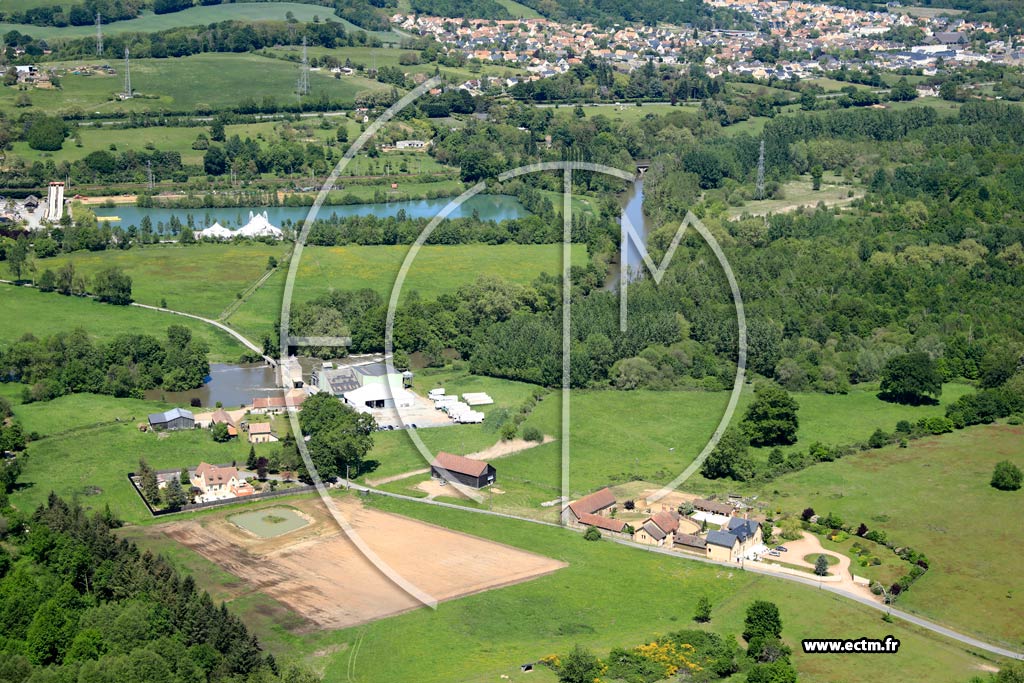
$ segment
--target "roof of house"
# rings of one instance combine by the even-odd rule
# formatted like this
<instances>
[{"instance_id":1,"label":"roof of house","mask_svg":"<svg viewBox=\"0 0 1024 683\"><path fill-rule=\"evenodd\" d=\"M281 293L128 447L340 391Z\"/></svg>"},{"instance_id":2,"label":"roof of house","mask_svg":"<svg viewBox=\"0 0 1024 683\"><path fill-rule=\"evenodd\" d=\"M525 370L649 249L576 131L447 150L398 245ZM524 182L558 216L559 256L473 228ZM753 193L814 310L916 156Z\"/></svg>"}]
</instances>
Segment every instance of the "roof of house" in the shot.
<instances>
[{"instance_id":1,"label":"roof of house","mask_svg":"<svg viewBox=\"0 0 1024 683\"><path fill-rule=\"evenodd\" d=\"M654 539L660 541L666 538L667 534L652 521L648 519L642 526L643 530Z\"/></svg>"},{"instance_id":2,"label":"roof of house","mask_svg":"<svg viewBox=\"0 0 1024 683\"><path fill-rule=\"evenodd\" d=\"M234 426L235 422L229 414L222 408L219 408L213 412L210 418L211 425L212 424L224 423L230 426Z\"/></svg>"},{"instance_id":3,"label":"roof of house","mask_svg":"<svg viewBox=\"0 0 1024 683\"><path fill-rule=\"evenodd\" d=\"M673 543L676 545L680 545L703 549L706 548L706 541L699 536L690 534L676 534L673 538Z\"/></svg>"},{"instance_id":4,"label":"roof of house","mask_svg":"<svg viewBox=\"0 0 1024 683\"><path fill-rule=\"evenodd\" d=\"M249 434L272 434L272 426L269 422L267 423L251 423L249 426Z\"/></svg>"},{"instance_id":5,"label":"roof of house","mask_svg":"<svg viewBox=\"0 0 1024 683\"><path fill-rule=\"evenodd\" d=\"M739 540L744 541L748 538L754 536L759 526L757 522L752 520L739 518L731 518L728 524L728 528L729 532L736 536Z\"/></svg>"},{"instance_id":6,"label":"roof of house","mask_svg":"<svg viewBox=\"0 0 1024 683\"><path fill-rule=\"evenodd\" d=\"M471 476L479 476L487 470L488 465L485 461L475 460L454 454L443 452L438 452L431 464L436 467L455 473L465 474Z\"/></svg>"},{"instance_id":7,"label":"roof of house","mask_svg":"<svg viewBox=\"0 0 1024 683\"><path fill-rule=\"evenodd\" d=\"M363 365L355 366L353 369L360 374L366 376L383 376L388 374L386 364L382 362L375 362Z\"/></svg>"},{"instance_id":8,"label":"roof of house","mask_svg":"<svg viewBox=\"0 0 1024 683\"><path fill-rule=\"evenodd\" d=\"M190 411L180 408L173 408L173 409L160 413L149 414L148 419L149 423L165 423L180 418L185 418L191 420L195 419L193 415Z\"/></svg>"},{"instance_id":9,"label":"roof of house","mask_svg":"<svg viewBox=\"0 0 1024 683\"><path fill-rule=\"evenodd\" d=\"M706 545L714 545L729 548L734 547L739 540L736 535L726 531L713 530L708 532L706 540Z\"/></svg>"},{"instance_id":10,"label":"roof of house","mask_svg":"<svg viewBox=\"0 0 1024 683\"><path fill-rule=\"evenodd\" d=\"M579 518L580 523L598 528L621 533L625 528L626 524L624 521L589 513L585 513Z\"/></svg>"},{"instance_id":11,"label":"roof of house","mask_svg":"<svg viewBox=\"0 0 1024 683\"><path fill-rule=\"evenodd\" d=\"M723 515L732 515L735 509L733 505L704 499L697 499L692 502L695 509Z\"/></svg>"},{"instance_id":12,"label":"roof of house","mask_svg":"<svg viewBox=\"0 0 1024 683\"><path fill-rule=\"evenodd\" d=\"M267 397L257 397L253 399L253 409L282 408L286 406L286 402L284 396L271 396Z\"/></svg>"},{"instance_id":13,"label":"roof of house","mask_svg":"<svg viewBox=\"0 0 1024 683\"><path fill-rule=\"evenodd\" d=\"M663 510L651 516L650 520L666 533L673 532L679 528L679 521L680 515L675 510Z\"/></svg>"},{"instance_id":14,"label":"roof of house","mask_svg":"<svg viewBox=\"0 0 1024 683\"><path fill-rule=\"evenodd\" d=\"M572 503L568 506L578 518L587 513L595 513L616 503L615 498L613 493L608 488L604 488L579 499Z\"/></svg>"},{"instance_id":15,"label":"roof of house","mask_svg":"<svg viewBox=\"0 0 1024 683\"><path fill-rule=\"evenodd\" d=\"M195 477L201 477L204 481L206 486L225 485L233 478L238 479L238 472L237 468L228 466L224 467L209 464L202 461L195 471Z\"/></svg>"}]
</instances>

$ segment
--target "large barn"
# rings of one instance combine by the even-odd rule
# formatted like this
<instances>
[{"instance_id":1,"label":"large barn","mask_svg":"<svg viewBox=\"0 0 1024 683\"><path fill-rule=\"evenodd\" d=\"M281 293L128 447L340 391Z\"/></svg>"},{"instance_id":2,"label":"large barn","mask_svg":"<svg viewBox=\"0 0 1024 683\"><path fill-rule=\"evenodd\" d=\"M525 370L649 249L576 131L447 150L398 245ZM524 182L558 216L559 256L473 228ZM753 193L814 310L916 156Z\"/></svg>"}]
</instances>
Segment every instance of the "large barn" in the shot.
<instances>
[{"instance_id":1,"label":"large barn","mask_svg":"<svg viewBox=\"0 0 1024 683\"><path fill-rule=\"evenodd\" d=\"M453 480L470 487L479 489L493 484L496 479L496 469L485 461L475 460L445 452L439 452L431 464L431 477L435 479L446 479Z\"/></svg>"},{"instance_id":2,"label":"large barn","mask_svg":"<svg viewBox=\"0 0 1024 683\"><path fill-rule=\"evenodd\" d=\"M148 415L148 420L150 427L154 430L168 430L191 429L194 427L194 416L190 411L179 408L175 408L162 413L156 413Z\"/></svg>"}]
</instances>

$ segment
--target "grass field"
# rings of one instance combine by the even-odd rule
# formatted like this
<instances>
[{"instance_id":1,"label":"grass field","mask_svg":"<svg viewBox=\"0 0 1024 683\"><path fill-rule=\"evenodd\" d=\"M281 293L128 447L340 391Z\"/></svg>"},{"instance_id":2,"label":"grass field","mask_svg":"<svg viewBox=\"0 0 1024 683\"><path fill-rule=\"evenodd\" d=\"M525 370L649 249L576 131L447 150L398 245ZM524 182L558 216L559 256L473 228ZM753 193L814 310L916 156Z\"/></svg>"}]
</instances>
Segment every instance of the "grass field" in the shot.
<instances>
[{"instance_id":1,"label":"grass field","mask_svg":"<svg viewBox=\"0 0 1024 683\"><path fill-rule=\"evenodd\" d=\"M315 15L322 21L331 21L345 24L348 30L361 31L360 29L334 15L330 8L307 4L284 2L255 2L196 7L173 13L160 15L147 12L135 19L104 24L103 31L106 36L128 32L156 32L184 26L207 25L228 20L249 21L286 21L286 13L291 12L299 22L312 22ZM15 30L47 41L63 38L74 38L95 35L95 26L44 27L18 24L0 23L0 33ZM6 11L15 7L20 11L36 5L50 5L61 4L66 8L74 3L36 0L5 0L0 3L0 9ZM397 40L398 36L390 32L366 32L370 35L389 41Z\"/></svg>"},{"instance_id":2,"label":"grass field","mask_svg":"<svg viewBox=\"0 0 1024 683\"><path fill-rule=\"evenodd\" d=\"M1024 596L1019 573L1024 557L1018 538L1022 492L1001 492L988 485L996 462L1008 459L1024 468L1024 428L1001 425L972 428L914 442L906 449L894 447L864 452L824 466L820 465L778 479L770 485L779 495L771 496L774 505L795 513L809 506L823 515L833 511L848 522L885 530L891 540L926 553L932 568L899 599L899 606L994 641L1001 641L1019 649L1024 643Z\"/></svg>"},{"instance_id":3,"label":"grass field","mask_svg":"<svg viewBox=\"0 0 1024 683\"><path fill-rule=\"evenodd\" d=\"M150 413L169 409L172 404L134 399L91 394L74 394L60 397L51 401L30 403L13 407L15 415L27 433L37 433L45 437L58 435L88 427L120 422L134 423Z\"/></svg>"},{"instance_id":4,"label":"grass field","mask_svg":"<svg viewBox=\"0 0 1024 683\"><path fill-rule=\"evenodd\" d=\"M123 89L122 64L116 63L117 74L111 75L66 75L61 81L61 90L32 90L28 92L33 106L29 111L55 111L78 109L88 112L111 113L125 111L167 110L189 112L202 108L217 110L236 106L243 97L251 97L258 101L267 96L283 101L295 100L295 83L298 76L298 65L253 54L207 53L172 59L138 59L131 62L132 85L138 96L125 102L110 98ZM335 79L325 72L310 73L311 92L324 93L334 100L353 102L357 93L391 87L360 77ZM20 92L13 88L1 88L0 93L0 111L15 111L14 100ZM56 67L75 67L82 63L54 63L46 65Z\"/></svg>"},{"instance_id":5,"label":"grass field","mask_svg":"<svg viewBox=\"0 0 1024 683\"><path fill-rule=\"evenodd\" d=\"M172 324L184 325L190 328L196 337L206 340L210 347L210 361L236 361L247 350L231 336L199 321L135 307L123 307L100 303L90 299L63 296L56 293L44 293L28 288L0 285L0 308L3 312L3 323L0 327L0 344L10 343L30 332L39 338L81 327L97 339L107 340L122 332L145 333L165 339L167 327Z\"/></svg>"},{"instance_id":6,"label":"grass field","mask_svg":"<svg viewBox=\"0 0 1024 683\"><path fill-rule=\"evenodd\" d=\"M407 275L403 289L403 296L415 290L426 300L474 282L482 275L499 277L526 285L543 272L559 273L561 245L472 245L426 246L422 248ZM305 301L332 290L374 289L387 301L409 246L384 246L311 247L304 250L295 288L295 301ZM229 318L231 325L249 335L258 336L277 319L281 306L285 276L283 267ZM584 265L588 256L583 245L573 245L573 264Z\"/></svg>"},{"instance_id":7,"label":"grass field","mask_svg":"<svg viewBox=\"0 0 1024 683\"><path fill-rule=\"evenodd\" d=\"M436 68L441 77L452 82L459 83L482 75L503 77L521 75L526 72L522 69L511 66L488 64L477 64L460 67L448 67L436 63L402 64L398 60L403 53L416 52L395 47L376 48L355 46L344 46L336 48L308 47L308 55L313 56L329 55L343 63L348 59L355 65L362 65L369 69L388 66L401 68L405 74L422 74L433 77ZM275 54L296 57L301 54L301 48L295 45L270 49ZM345 76L343 80L351 77Z\"/></svg>"},{"instance_id":8,"label":"grass field","mask_svg":"<svg viewBox=\"0 0 1024 683\"><path fill-rule=\"evenodd\" d=\"M822 202L829 206L842 205L864 195L864 190L841 183L842 179L833 176L824 179L820 190L814 191L810 178L802 178L783 183L783 197L779 199L750 200L742 206L728 208L728 217L733 220L745 214L758 216L767 214L788 212L804 206L814 206Z\"/></svg>"},{"instance_id":9,"label":"grass field","mask_svg":"<svg viewBox=\"0 0 1024 683\"><path fill-rule=\"evenodd\" d=\"M605 542L589 543L566 531L401 501L373 499L374 506L565 561L569 566L551 575L513 586L443 603L435 610L424 609L342 631L289 632L286 608L262 595L251 595L232 602L232 607L255 629L263 644L281 660L298 659L323 672L326 680L478 682L499 680L502 675L520 681L519 665L552 653L565 654L578 642L604 655L611 647L637 645L669 631L694 627L691 617L699 596L708 594L714 607L709 629L726 634L739 634L746 605L755 599L769 599L779 605L784 626L783 637L794 650L794 659L802 682L894 683L912 680L955 683L964 680L986 662L969 655L955 645L899 623L885 624L876 612L831 595L778 580L660 556ZM808 637L883 637L890 633L901 640L901 650L882 666L873 658L806 656L800 653L799 640ZM168 553L173 562L195 574L201 586L230 597L234 578L208 569L213 565L167 539L128 529L127 533L147 548ZM550 683L556 678L542 668L530 676ZM402 642L402 657L395 656L394 643ZM438 647L456 639L461 647Z\"/></svg>"},{"instance_id":10,"label":"grass field","mask_svg":"<svg viewBox=\"0 0 1024 683\"><path fill-rule=\"evenodd\" d=\"M198 244L185 246L169 245L151 245L141 249L80 252L35 261L37 274L48 268L55 272L66 262L72 262L77 272L90 277L103 268L117 266L133 279L133 298L142 304L159 305L164 298L169 308L215 318L244 290L266 272L267 263L270 255L280 260L285 256L285 246L252 242L238 245Z\"/></svg>"},{"instance_id":11,"label":"grass field","mask_svg":"<svg viewBox=\"0 0 1024 683\"><path fill-rule=\"evenodd\" d=\"M151 410L139 402L106 411L108 415L118 411L136 419L125 423L79 428L30 444L30 454L11 501L19 509L30 510L43 503L52 490L68 500L77 499L87 508L101 509L107 504L118 517L131 522L144 522L151 517L127 479L128 472L137 470L139 458L145 458L154 469L193 467L204 461L217 464L245 462L249 449L249 443L238 439L223 444L215 443L206 429L163 433L141 432L136 428L136 422L145 420L145 413L161 410L162 403L151 403ZM256 444L256 452L263 457L277 448L277 444ZM74 407L75 402L54 405L58 416ZM100 408L93 408L94 413L105 412ZM79 420L73 417L65 421Z\"/></svg>"}]
</instances>

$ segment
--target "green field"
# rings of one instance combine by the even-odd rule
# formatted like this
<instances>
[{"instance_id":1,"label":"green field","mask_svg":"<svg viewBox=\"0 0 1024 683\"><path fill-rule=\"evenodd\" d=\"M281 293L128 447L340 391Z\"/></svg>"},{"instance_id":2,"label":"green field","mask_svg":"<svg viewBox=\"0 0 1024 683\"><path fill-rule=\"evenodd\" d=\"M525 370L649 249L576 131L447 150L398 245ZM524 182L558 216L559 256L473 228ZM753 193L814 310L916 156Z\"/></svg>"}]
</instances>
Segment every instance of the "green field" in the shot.
<instances>
[{"instance_id":1,"label":"green field","mask_svg":"<svg viewBox=\"0 0 1024 683\"><path fill-rule=\"evenodd\" d=\"M229 20L246 21L286 21L286 12L291 12L299 22L312 22L315 15L322 20L345 24L348 30L363 31L334 15L330 8L307 4L284 2L246 2L190 8L179 12L160 15L147 12L135 19L104 24L103 31L105 35L129 32L152 32L187 26L207 25ZM95 35L95 26L44 27L18 24L0 23L0 32L5 33L14 30L48 41L61 38L73 38ZM4 0L0 5L0 10L7 11L14 8L21 10L34 6L46 6L60 4L66 8L74 3L37 0ZM389 32L367 32L372 36L388 41L396 40L398 36Z\"/></svg>"},{"instance_id":2,"label":"green field","mask_svg":"<svg viewBox=\"0 0 1024 683\"><path fill-rule=\"evenodd\" d=\"M1007 426L984 426L912 442L907 449L892 447L863 453L781 477L769 486L779 494L771 497L775 506L796 514L809 505L822 515L833 511L847 522L885 530L891 540L926 553L932 568L898 600L899 607L1019 649L1024 643L1024 599L1019 572L1024 556L1019 540L1020 512L1024 497L1021 492L1001 492L988 485L995 462L1008 459L1024 468L1024 428Z\"/></svg>"},{"instance_id":3,"label":"green field","mask_svg":"<svg viewBox=\"0 0 1024 683\"><path fill-rule=\"evenodd\" d=\"M532 581L443 603L435 610L424 609L342 631L290 632L287 608L259 594L247 594L231 603L280 661L299 659L324 672L325 680L476 682L522 679L518 666L552 653L565 654L578 642L604 655L614 646L631 647L670 631L694 627L691 617L698 597L707 594L714 605L710 630L733 635L740 633L745 607L754 599L769 599L780 605L784 640L792 647L801 682L900 683L907 681L960 683L986 663L949 642L900 623L885 624L877 612L832 595L776 579L661 556L605 542L589 543L570 532L513 521L377 498L374 506L563 560L569 567ZM151 530L128 530L127 534L147 548L168 553L174 563L194 573L201 586L227 598L238 594L237 581L209 562ZM808 637L883 637L889 633L901 640L901 649L881 666L876 658L801 655L798 641ZM545 683L556 679L542 668L529 676ZM438 646L457 639L459 648ZM402 643L402 656L395 656L395 643Z\"/></svg>"},{"instance_id":4,"label":"green field","mask_svg":"<svg viewBox=\"0 0 1024 683\"><path fill-rule=\"evenodd\" d=\"M166 298L167 307L212 318L218 318L224 309L234 302L238 293L243 291L266 273L268 258L272 255L280 261L286 253L284 245L267 245L256 241L242 244L225 245L204 243L185 246L169 245L154 245L126 250L109 250L97 252L79 252L35 261L36 276L47 268L55 272L66 262L73 263L76 271L90 277L103 268L117 266L133 279L133 298L140 303L158 305Z\"/></svg>"},{"instance_id":5,"label":"green field","mask_svg":"<svg viewBox=\"0 0 1024 683\"><path fill-rule=\"evenodd\" d=\"M523 284L531 282L542 272L555 273L560 271L561 245L474 245L426 246L422 248L407 275L403 289L403 296L415 290L426 300L474 282L481 276L492 276ZM383 246L308 247L303 252L295 288L295 301L305 301L333 290L374 289L387 301L409 246ZM248 335L257 337L275 321L280 312L286 269L282 268L229 318L231 325ZM573 245L573 261L574 265L585 265L587 258L585 246Z\"/></svg>"},{"instance_id":6,"label":"green field","mask_svg":"<svg viewBox=\"0 0 1024 683\"><path fill-rule=\"evenodd\" d=\"M29 288L0 285L0 308L3 312L3 323L0 327L0 344L11 343L27 333L43 337L81 327L97 339L107 340L123 332L150 334L164 340L168 325L176 324L188 326L196 337L206 340L210 347L210 360L234 362L247 350L229 335L203 322L134 307L113 306L89 299L63 296L56 293L45 293Z\"/></svg>"},{"instance_id":7,"label":"green field","mask_svg":"<svg viewBox=\"0 0 1024 683\"><path fill-rule=\"evenodd\" d=\"M13 411L27 433L37 433L44 437L58 435L90 427L121 422L133 424L144 419L150 413L169 409L172 404L134 399L91 394L71 394L48 401L16 405Z\"/></svg>"},{"instance_id":8,"label":"green field","mask_svg":"<svg viewBox=\"0 0 1024 683\"><path fill-rule=\"evenodd\" d=\"M138 59L131 62L132 86L138 97L124 101L110 99L123 90L123 64L115 63L116 75L67 75L62 78L60 90L34 89L28 92L33 106L29 110L63 111L72 109L102 113L167 110L190 113L203 108L215 110L236 107L246 96L259 101L268 96L281 102L296 101L295 87L299 66L288 62L253 54L207 53L172 59ZM309 75L312 94L324 93L334 100L352 102L358 93L390 87L358 76L336 80L327 72L314 72ZM0 111L25 111L14 107L14 100L21 92L10 87L0 89ZM73 68L82 64L54 62L47 67Z\"/></svg>"}]
</instances>

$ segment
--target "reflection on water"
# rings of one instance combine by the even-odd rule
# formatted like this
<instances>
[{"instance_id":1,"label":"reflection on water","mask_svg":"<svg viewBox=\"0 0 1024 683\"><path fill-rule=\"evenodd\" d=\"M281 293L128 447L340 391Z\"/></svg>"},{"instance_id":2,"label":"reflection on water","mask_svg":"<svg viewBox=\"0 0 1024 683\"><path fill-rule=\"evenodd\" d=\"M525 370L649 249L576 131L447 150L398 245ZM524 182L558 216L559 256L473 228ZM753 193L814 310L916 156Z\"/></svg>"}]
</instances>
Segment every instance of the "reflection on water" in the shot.
<instances>
[{"instance_id":1,"label":"reflection on water","mask_svg":"<svg viewBox=\"0 0 1024 683\"><path fill-rule=\"evenodd\" d=\"M109 208L95 208L98 217L116 217L121 220L108 222L125 227L132 225L140 226L143 216L149 216L154 228L160 223L168 224L174 215L186 225L191 215L193 228L202 229L216 221L229 228L237 229L248 221L250 211L266 212L271 223L280 227L289 221L294 225L304 221L311 207L240 207L191 209L149 208L125 205ZM432 218L451 202L450 198L346 205L324 205L317 214L319 218L362 216L375 215L380 217L395 216L402 210L408 218ZM498 221L522 217L529 214L518 200L512 196L483 194L471 197L449 215L453 218L471 216L475 212L481 219Z\"/></svg>"},{"instance_id":2,"label":"reflection on water","mask_svg":"<svg viewBox=\"0 0 1024 683\"><path fill-rule=\"evenodd\" d=\"M646 242L649 232L653 227L643 212L643 180L641 176L626 192L622 215L629 220L638 236ZM644 271L644 265L640 253L634 244L630 242L625 254L618 254L618 261L613 261L610 265L604 288L608 290L617 290L620 278L620 268L623 261L633 277L640 277Z\"/></svg>"},{"instance_id":3,"label":"reflection on water","mask_svg":"<svg viewBox=\"0 0 1024 683\"><path fill-rule=\"evenodd\" d=\"M279 391L275 386L276 379L274 369L264 364L211 364L211 373L206 383L200 388L187 391L175 392L164 391L159 388L145 392L144 397L149 400L163 401L181 405L190 405L192 398L198 398L203 408L215 406L218 401L227 409L250 404L254 397L269 396Z\"/></svg>"}]
</instances>

